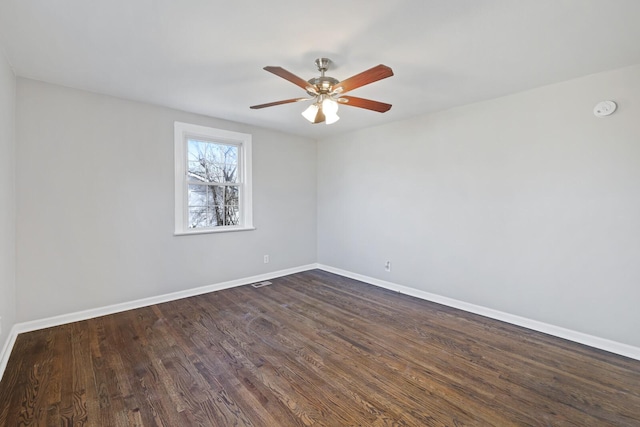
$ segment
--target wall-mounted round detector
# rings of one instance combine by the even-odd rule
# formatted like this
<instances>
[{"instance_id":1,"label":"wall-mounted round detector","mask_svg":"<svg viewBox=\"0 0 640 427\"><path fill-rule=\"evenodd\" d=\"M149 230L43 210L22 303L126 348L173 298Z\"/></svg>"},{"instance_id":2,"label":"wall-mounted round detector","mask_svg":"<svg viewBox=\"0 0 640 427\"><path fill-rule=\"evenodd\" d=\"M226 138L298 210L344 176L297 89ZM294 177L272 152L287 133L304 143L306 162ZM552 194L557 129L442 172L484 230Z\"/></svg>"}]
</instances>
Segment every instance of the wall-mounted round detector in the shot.
<instances>
[{"instance_id":1,"label":"wall-mounted round detector","mask_svg":"<svg viewBox=\"0 0 640 427\"><path fill-rule=\"evenodd\" d=\"M617 105L614 101L602 101L597 104L594 108L594 115L597 117L604 117L608 116L612 114L616 111Z\"/></svg>"}]
</instances>

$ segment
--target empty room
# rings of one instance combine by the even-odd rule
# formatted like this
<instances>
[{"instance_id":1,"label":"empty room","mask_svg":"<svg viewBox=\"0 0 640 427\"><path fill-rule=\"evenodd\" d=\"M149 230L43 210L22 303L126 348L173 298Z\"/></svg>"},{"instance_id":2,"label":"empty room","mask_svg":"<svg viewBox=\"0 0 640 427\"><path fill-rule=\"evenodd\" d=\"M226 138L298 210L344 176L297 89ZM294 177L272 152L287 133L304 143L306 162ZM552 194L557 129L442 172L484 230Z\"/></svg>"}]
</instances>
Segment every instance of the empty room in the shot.
<instances>
[{"instance_id":1,"label":"empty room","mask_svg":"<svg viewBox=\"0 0 640 427\"><path fill-rule=\"evenodd\" d=\"M639 0L328 0L319 4L289 0L223 2L218 0L0 0L0 426L640 426L640 38Z\"/></svg>"}]
</instances>

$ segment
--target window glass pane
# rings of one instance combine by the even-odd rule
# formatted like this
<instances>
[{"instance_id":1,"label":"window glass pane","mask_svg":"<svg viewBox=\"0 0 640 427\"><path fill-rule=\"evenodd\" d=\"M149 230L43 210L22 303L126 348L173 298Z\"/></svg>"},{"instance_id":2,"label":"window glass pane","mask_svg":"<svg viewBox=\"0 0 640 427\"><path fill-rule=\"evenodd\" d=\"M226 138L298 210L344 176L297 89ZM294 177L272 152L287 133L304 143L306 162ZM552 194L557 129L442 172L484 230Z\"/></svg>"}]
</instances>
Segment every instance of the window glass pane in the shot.
<instances>
[{"instance_id":1,"label":"window glass pane","mask_svg":"<svg viewBox=\"0 0 640 427\"><path fill-rule=\"evenodd\" d=\"M209 186L203 185L188 185L188 207L205 207L208 205L207 200L207 194Z\"/></svg>"},{"instance_id":2,"label":"window glass pane","mask_svg":"<svg viewBox=\"0 0 640 427\"><path fill-rule=\"evenodd\" d=\"M225 225L224 212L224 206L220 205L218 205L213 207L213 225L217 226L221 226Z\"/></svg>"},{"instance_id":3,"label":"window glass pane","mask_svg":"<svg viewBox=\"0 0 640 427\"><path fill-rule=\"evenodd\" d=\"M188 138L187 167L188 180L195 181L213 183L237 182L238 156L238 146L197 140Z\"/></svg>"},{"instance_id":4,"label":"window glass pane","mask_svg":"<svg viewBox=\"0 0 640 427\"><path fill-rule=\"evenodd\" d=\"M223 182L228 183L234 183L238 182L237 179L237 166L236 164L232 164L226 163L223 167Z\"/></svg>"},{"instance_id":5,"label":"window glass pane","mask_svg":"<svg viewBox=\"0 0 640 427\"><path fill-rule=\"evenodd\" d=\"M211 206L217 205L219 206L224 205L224 187L220 186L208 186L208 191L207 196L208 204Z\"/></svg>"},{"instance_id":6,"label":"window glass pane","mask_svg":"<svg viewBox=\"0 0 640 427\"><path fill-rule=\"evenodd\" d=\"M225 209L225 225L238 225L239 223L239 209L237 205L235 206L226 206Z\"/></svg>"},{"instance_id":7,"label":"window glass pane","mask_svg":"<svg viewBox=\"0 0 640 427\"><path fill-rule=\"evenodd\" d=\"M213 187L208 185L188 185L188 200L189 222L189 228L196 228L209 227L216 224L213 209Z\"/></svg>"},{"instance_id":8,"label":"window glass pane","mask_svg":"<svg viewBox=\"0 0 640 427\"><path fill-rule=\"evenodd\" d=\"M209 223L209 216L206 207L189 207L188 211L189 217L188 228L196 228L207 227Z\"/></svg>"},{"instance_id":9,"label":"window glass pane","mask_svg":"<svg viewBox=\"0 0 640 427\"><path fill-rule=\"evenodd\" d=\"M204 157L202 154L200 142L192 140L188 140L188 144L187 161L188 165L187 169L189 174L205 177L205 166Z\"/></svg>"},{"instance_id":10,"label":"window glass pane","mask_svg":"<svg viewBox=\"0 0 640 427\"><path fill-rule=\"evenodd\" d=\"M199 207L189 207L189 228L196 228L211 227L227 225L239 225L239 211L237 206L228 207L220 206L215 206L211 208Z\"/></svg>"},{"instance_id":11,"label":"window glass pane","mask_svg":"<svg viewBox=\"0 0 640 427\"><path fill-rule=\"evenodd\" d=\"M225 188L224 199L224 204L227 206L238 206L239 204L239 187L237 186L226 186Z\"/></svg>"}]
</instances>

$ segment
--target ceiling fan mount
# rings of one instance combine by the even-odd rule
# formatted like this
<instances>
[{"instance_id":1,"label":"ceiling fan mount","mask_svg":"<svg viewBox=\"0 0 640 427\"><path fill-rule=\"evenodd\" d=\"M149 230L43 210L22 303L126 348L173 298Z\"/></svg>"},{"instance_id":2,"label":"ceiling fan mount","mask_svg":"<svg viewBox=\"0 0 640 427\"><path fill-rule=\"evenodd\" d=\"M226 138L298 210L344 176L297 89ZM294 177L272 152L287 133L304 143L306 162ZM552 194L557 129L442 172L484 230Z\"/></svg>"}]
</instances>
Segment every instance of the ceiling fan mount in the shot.
<instances>
[{"instance_id":1,"label":"ceiling fan mount","mask_svg":"<svg viewBox=\"0 0 640 427\"><path fill-rule=\"evenodd\" d=\"M313 96L317 95L318 93L322 94L326 94L330 92L333 86L339 83L339 80L332 77L326 76L325 77L325 73L328 69L331 60L327 58L319 58L314 61L321 75L322 76L314 78L307 80L312 86L311 90L308 89L306 92Z\"/></svg>"},{"instance_id":2,"label":"ceiling fan mount","mask_svg":"<svg viewBox=\"0 0 640 427\"><path fill-rule=\"evenodd\" d=\"M379 112L387 112L392 105L377 101L349 96L344 96L344 93L379 80L392 76L393 72L391 68L381 64L342 81L325 75L331 61L327 58L317 58L315 63L321 75L306 81L281 67L273 66L264 67L265 70L293 83L305 90L312 98L296 98L251 106L250 109L258 109L295 102L314 100L314 103L301 114L313 124L324 122L330 124L340 119L337 115L338 104L347 105Z\"/></svg>"},{"instance_id":3,"label":"ceiling fan mount","mask_svg":"<svg viewBox=\"0 0 640 427\"><path fill-rule=\"evenodd\" d=\"M328 67L331 62L331 60L327 58L318 58L314 61L319 71L322 73L326 72L328 69Z\"/></svg>"}]
</instances>

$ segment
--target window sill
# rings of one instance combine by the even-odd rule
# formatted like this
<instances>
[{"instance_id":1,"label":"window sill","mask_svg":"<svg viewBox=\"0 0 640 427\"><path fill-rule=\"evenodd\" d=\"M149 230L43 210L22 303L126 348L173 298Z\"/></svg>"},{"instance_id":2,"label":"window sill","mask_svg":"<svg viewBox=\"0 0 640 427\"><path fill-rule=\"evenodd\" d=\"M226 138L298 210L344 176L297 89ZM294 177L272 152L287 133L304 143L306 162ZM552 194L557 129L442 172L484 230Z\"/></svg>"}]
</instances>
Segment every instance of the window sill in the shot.
<instances>
[{"instance_id":1,"label":"window sill","mask_svg":"<svg viewBox=\"0 0 640 427\"><path fill-rule=\"evenodd\" d=\"M210 234L219 233L234 232L255 230L255 227L243 227L241 228L233 228L211 229L199 229L191 231L186 231L174 232L174 236L184 236L193 235Z\"/></svg>"}]
</instances>

